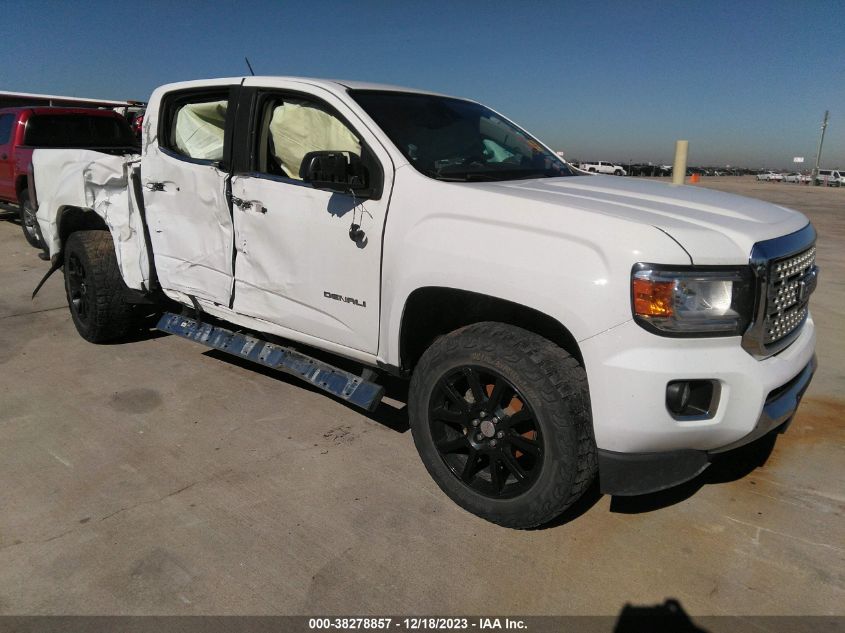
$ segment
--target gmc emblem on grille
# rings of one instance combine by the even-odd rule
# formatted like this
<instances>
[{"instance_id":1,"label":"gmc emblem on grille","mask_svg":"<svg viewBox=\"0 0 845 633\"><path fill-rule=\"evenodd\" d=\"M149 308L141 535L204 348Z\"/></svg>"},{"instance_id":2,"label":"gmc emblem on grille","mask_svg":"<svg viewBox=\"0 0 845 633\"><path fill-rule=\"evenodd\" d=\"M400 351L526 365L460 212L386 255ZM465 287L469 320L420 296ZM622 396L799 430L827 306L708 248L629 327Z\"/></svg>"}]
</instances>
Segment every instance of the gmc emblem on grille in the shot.
<instances>
[{"instance_id":1,"label":"gmc emblem on grille","mask_svg":"<svg viewBox=\"0 0 845 633\"><path fill-rule=\"evenodd\" d=\"M801 279L799 285L798 301L803 301L807 300L817 286L818 274L818 268L813 266Z\"/></svg>"}]
</instances>

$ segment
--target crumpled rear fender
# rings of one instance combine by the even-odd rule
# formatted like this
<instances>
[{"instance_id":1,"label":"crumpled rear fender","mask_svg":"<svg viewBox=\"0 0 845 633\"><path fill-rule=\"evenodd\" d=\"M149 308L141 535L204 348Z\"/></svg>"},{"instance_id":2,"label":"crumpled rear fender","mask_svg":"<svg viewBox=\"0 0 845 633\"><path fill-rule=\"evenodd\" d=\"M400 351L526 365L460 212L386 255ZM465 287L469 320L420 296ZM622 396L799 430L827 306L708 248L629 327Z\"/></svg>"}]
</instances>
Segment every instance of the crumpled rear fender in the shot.
<instances>
[{"instance_id":1,"label":"crumpled rear fender","mask_svg":"<svg viewBox=\"0 0 845 633\"><path fill-rule=\"evenodd\" d=\"M71 209L94 213L102 219L111 233L120 270L126 285L133 289L144 290L149 289L150 268L143 227L143 221L133 189L132 172L140 166L139 155L114 156L90 150L70 149L36 149L32 158L38 205L37 217L45 243L52 258L58 256L63 248L62 220Z\"/></svg>"}]
</instances>

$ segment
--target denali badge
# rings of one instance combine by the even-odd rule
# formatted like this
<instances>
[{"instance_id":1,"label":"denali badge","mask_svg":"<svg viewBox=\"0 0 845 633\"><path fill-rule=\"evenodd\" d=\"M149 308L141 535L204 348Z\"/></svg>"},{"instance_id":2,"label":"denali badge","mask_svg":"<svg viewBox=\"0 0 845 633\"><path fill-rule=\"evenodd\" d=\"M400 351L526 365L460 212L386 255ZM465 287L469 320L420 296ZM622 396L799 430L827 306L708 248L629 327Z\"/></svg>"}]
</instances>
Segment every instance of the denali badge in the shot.
<instances>
[{"instance_id":1,"label":"denali badge","mask_svg":"<svg viewBox=\"0 0 845 633\"><path fill-rule=\"evenodd\" d=\"M357 306L366 308L366 301L359 301L358 299L351 297L347 297L337 294L326 291L324 291L324 297L343 302L347 303L351 303Z\"/></svg>"}]
</instances>

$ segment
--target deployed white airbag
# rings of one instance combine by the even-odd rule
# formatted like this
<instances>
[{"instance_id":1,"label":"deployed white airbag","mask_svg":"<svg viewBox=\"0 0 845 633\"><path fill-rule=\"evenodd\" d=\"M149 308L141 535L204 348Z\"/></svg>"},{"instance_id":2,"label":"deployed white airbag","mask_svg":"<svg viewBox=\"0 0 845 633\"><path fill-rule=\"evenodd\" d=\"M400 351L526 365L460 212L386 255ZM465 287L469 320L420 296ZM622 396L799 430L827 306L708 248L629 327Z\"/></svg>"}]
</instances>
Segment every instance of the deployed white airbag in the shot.
<instances>
[{"instance_id":1,"label":"deployed white airbag","mask_svg":"<svg viewBox=\"0 0 845 633\"><path fill-rule=\"evenodd\" d=\"M361 145L356 136L336 117L312 103L305 101L288 101L274 108L269 127L272 142L271 151L289 178L300 179L299 172L303 157L310 151L330 151L349 152L361 156Z\"/></svg>"},{"instance_id":2,"label":"deployed white airbag","mask_svg":"<svg viewBox=\"0 0 845 633\"><path fill-rule=\"evenodd\" d=\"M211 160L223 160L225 120L228 102L224 100L211 102L190 104L184 106L178 111L176 118L174 139L177 149L193 158Z\"/></svg>"}]
</instances>

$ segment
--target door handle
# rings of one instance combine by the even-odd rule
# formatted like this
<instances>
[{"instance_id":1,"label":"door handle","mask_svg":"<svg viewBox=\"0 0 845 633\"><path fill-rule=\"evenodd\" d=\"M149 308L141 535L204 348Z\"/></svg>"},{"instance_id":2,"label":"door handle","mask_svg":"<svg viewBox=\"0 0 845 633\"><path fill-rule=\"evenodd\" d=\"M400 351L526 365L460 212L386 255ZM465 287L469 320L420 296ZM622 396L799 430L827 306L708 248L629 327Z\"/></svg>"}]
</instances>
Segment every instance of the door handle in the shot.
<instances>
[{"instance_id":1,"label":"door handle","mask_svg":"<svg viewBox=\"0 0 845 633\"><path fill-rule=\"evenodd\" d=\"M245 200L235 196L232 196L231 199L233 204L237 206L243 210L247 210L253 208L259 213L266 214L267 210L260 201L251 201Z\"/></svg>"},{"instance_id":2,"label":"door handle","mask_svg":"<svg viewBox=\"0 0 845 633\"><path fill-rule=\"evenodd\" d=\"M8 157L9 156L5 153L1 155L0 156L0 160L6 160Z\"/></svg>"},{"instance_id":3,"label":"door handle","mask_svg":"<svg viewBox=\"0 0 845 633\"><path fill-rule=\"evenodd\" d=\"M148 181L144 186L150 191L165 191L165 183L161 182L154 182Z\"/></svg>"}]
</instances>

